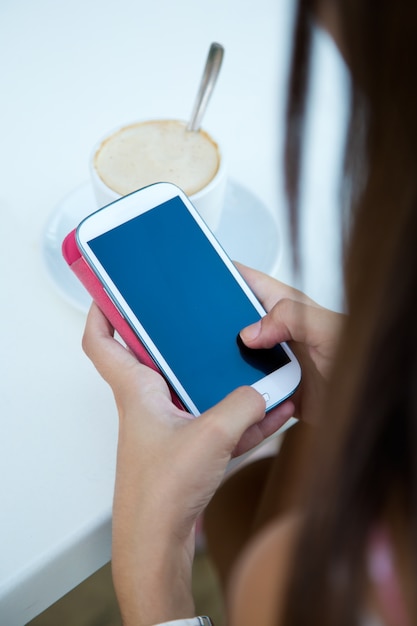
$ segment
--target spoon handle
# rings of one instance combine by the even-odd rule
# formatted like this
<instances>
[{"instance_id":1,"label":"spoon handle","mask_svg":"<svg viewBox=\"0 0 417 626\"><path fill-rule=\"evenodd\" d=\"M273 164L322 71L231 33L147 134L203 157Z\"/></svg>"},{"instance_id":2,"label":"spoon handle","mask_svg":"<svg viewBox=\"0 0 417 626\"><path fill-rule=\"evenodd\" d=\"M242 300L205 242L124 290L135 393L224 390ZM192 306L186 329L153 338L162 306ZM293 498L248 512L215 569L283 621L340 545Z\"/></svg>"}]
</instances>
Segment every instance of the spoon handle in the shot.
<instances>
[{"instance_id":1,"label":"spoon handle","mask_svg":"<svg viewBox=\"0 0 417 626\"><path fill-rule=\"evenodd\" d=\"M190 120L187 126L187 131L198 131L201 121L217 79L223 59L224 49L219 43L212 43L209 50L204 71L199 88Z\"/></svg>"}]
</instances>

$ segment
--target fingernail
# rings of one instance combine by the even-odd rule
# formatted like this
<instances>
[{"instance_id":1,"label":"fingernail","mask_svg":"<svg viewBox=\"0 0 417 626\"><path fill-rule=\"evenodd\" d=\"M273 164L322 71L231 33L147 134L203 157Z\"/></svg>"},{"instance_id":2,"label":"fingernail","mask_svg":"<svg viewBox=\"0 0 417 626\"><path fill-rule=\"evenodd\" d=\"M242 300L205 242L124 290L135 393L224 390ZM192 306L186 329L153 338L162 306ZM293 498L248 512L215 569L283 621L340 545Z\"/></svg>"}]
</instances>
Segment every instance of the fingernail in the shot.
<instances>
[{"instance_id":1,"label":"fingernail","mask_svg":"<svg viewBox=\"0 0 417 626\"><path fill-rule=\"evenodd\" d=\"M245 341L251 342L257 338L260 333L261 329L261 322L259 319L259 321L243 329L240 334L242 339Z\"/></svg>"}]
</instances>

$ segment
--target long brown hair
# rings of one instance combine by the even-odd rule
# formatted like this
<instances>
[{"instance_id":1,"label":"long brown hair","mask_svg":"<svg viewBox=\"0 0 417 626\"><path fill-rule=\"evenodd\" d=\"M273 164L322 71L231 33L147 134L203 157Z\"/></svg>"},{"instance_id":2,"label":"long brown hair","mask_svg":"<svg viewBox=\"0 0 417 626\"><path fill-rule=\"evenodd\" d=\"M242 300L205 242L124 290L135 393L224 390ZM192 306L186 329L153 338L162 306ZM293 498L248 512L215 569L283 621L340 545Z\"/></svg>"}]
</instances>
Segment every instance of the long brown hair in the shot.
<instances>
[{"instance_id":1,"label":"long brown hair","mask_svg":"<svg viewBox=\"0 0 417 626\"><path fill-rule=\"evenodd\" d=\"M311 452L305 512L289 584L285 615L280 623L290 626L351 626L361 622L366 576L365 558L369 531L380 522L388 523L385 511L394 498L396 514L403 521L410 554L410 568L417 581L417 26L417 4L415 0L326 0L335 5L340 23L343 51L351 72L351 115L347 138L345 169L342 185L344 204L348 209L345 263L345 282L348 313L322 417L323 421ZM315 8L312 0L298 0L288 111L288 126L286 150L287 188L293 224L296 229L304 114L308 90L308 68ZM411 623L417 623L417 611L411 600L408 607Z\"/></svg>"}]
</instances>

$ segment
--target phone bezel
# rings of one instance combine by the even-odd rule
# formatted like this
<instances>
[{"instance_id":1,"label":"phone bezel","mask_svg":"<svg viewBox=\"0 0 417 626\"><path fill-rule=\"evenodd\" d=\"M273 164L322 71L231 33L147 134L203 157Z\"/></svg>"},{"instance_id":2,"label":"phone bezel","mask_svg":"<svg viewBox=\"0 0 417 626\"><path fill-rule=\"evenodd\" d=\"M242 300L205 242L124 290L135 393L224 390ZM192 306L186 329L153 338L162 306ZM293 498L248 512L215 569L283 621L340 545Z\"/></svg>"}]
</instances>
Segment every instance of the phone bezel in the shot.
<instances>
[{"instance_id":1,"label":"phone bezel","mask_svg":"<svg viewBox=\"0 0 417 626\"><path fill-rule=\"evenodd\" d=\"M85 260L101 282L107 294L120 313L134 331L156 364L177 394L184 405L193 415L199 415L200 411L157 347L116 286L87 242L179 195L188 210L235 279L261 316L267 313L221 245L182 190L172 183L156 183L119 199L88 216L81 222L76 230L77 244ZM265 397L267 411L281 403L295 391L301 379L301 369L293 353L286 343L280 343L291 361L277 370L261 378L251 385Z\"/></svg>"}]
</instances>

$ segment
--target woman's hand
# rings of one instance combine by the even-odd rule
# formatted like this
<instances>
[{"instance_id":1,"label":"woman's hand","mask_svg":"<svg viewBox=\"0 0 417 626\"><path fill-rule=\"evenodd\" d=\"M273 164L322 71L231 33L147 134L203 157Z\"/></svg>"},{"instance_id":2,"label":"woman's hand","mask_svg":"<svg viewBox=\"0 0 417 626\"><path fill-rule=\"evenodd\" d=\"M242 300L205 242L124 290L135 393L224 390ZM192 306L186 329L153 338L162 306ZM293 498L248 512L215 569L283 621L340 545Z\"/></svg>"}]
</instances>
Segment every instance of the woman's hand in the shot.
<instances>
[{"instance_id":1,"label":"woman's hand","mask_svg":"<svg viewBox=\"0 0 417 626\"><path fill-rule=\"evenodd\" d=\"M239 264L236 265L268 313L261 321L242 330L240 334L243 341L250 348L268 348L284 341L288 342L299 360L302 371L302 383L293 398L296 404L295 417L309 421L313 420L320 409L326 380L331 370L344 316L321 307L302 293L262 273Z\"/></svg>"},{"instance_id":2,"label":"woman's hand","mask_svg":"<svg viewBox=\"0 0 417 626\"><path fill-rule=\"evenodd\" d=\"M233 452L242 452L261 441L275 430L293 414L295 405L289 400L270 416L265 417L265 404L262 396L250 387L241 387L212 409L195 419L172 404L168 387L160 374L140 364L131 353L113 338L113 329L94 303L88 317L83 342L84 350L113 391L120 418L117 467L113 515L113 578L125 626L132 624L145 626L170 619L192 616L191 573L194 544L194 524L220 483Z\"/></svg>"}]
</instances>

